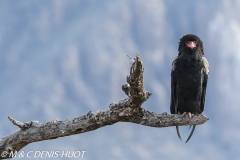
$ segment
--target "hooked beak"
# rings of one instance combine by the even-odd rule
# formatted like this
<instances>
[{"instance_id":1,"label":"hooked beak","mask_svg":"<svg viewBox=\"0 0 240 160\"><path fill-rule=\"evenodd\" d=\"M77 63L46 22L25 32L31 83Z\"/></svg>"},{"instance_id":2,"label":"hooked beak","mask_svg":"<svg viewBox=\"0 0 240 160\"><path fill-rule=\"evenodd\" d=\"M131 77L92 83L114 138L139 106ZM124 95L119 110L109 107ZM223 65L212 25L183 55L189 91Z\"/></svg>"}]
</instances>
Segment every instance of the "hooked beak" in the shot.
<instances>
[{"instance_id":1,"label":"hooked beak","mask_svg":"<svg viewBox=\"0 0 240 160\"><path fill-rule=\"evenodd\" d=\"M186 44L186 47L193 49L194 48L197 46L197 42L195 41L188 41L184 44Z\"/></svg>"}]
</instances>

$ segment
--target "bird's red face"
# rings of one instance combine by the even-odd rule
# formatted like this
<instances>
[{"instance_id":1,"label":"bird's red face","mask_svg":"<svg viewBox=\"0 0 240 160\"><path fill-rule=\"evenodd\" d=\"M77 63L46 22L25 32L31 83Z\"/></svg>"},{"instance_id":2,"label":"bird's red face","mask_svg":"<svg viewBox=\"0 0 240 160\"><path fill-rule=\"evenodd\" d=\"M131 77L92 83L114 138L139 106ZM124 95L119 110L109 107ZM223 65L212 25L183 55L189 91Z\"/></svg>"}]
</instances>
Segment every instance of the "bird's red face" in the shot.
<instances>
[{"instance_id":1,"label":"bird's red face","mask_svg":"<svg viewBox=\"0 0 240 160\"><path fill-rule=\"evenodd\" d=\"M197 47L197 41L187 41L185 42L186 46L187 47L192 49Z\"/></svg>"}]
</instances>

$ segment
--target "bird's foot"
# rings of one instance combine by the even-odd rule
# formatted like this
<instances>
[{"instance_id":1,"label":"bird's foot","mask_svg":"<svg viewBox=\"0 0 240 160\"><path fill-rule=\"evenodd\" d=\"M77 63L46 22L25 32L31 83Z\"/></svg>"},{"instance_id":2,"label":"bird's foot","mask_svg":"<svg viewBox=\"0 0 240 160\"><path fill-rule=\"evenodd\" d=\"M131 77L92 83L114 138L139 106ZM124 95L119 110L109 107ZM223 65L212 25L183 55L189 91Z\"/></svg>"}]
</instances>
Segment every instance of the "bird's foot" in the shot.
<instances>
[{"instance_id":1,"label":"bird's foot","mask_svg":"<svg viewBox=\"0 0 240 160\"><path fill-rule=\"evenodd\" d=\"M186 116L187 114L189 118L192 118L193 115L195 115L190 112L185 112L181 115Z\"/></svg>"}]
</instances>

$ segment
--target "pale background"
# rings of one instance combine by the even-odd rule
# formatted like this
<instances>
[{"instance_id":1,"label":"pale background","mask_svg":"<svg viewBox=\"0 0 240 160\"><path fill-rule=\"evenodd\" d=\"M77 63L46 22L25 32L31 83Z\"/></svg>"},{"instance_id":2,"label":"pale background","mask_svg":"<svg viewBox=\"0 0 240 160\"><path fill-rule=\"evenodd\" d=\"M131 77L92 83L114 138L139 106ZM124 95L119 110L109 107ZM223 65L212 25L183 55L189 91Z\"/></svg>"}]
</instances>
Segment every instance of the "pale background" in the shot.
<instances>
[{"instance_id":1,"label":"pale background","mask_svg":"<svg viewBox=\"0 0 240 160\"><path fill-rule=\"evenodd\" d=\"M91 111L106 110L111 102L116 102L127 97L121 90L121 85L126 83L125 79L129 72L129 62L127 55L133 56L138 52L142 58L145 69L144 76L145 89L153 94L143 107L156 113L169 112L170 92L170 69L172 60L177 54L178 43L180 38L187 33L192 33L198 35L204 43L206 56L210 64L210 75L208 84L204 114L211 119L203 125L197 127L193 136L187 144L179 140L174 127L166 128L154 128L128 123L118 123L111 126L107 126L91 132L53 140L34 143L27 146L21 151L53 151L86 150L83 160L112 159L130 160L134 159L145 160L173 160L190 159L199 160L226 159L237 160L240 156L240 90L240 18L239 13L240 1L234 0L206 0L196 1L184 0L180 1L168 0L163 1L155 0L100 0L54 0L48 1L38 0L12 1L1 0L0 5L0 120L1 124L0 137L8 135L19 129L7 119L7 115L23 122L37 120L43 123L57 119L61 120L72 119ZM185 141L190 131L187 127L181 127L181 132ZM30 159L25 157L21 160Z\"/></svg>"}]
</instances>

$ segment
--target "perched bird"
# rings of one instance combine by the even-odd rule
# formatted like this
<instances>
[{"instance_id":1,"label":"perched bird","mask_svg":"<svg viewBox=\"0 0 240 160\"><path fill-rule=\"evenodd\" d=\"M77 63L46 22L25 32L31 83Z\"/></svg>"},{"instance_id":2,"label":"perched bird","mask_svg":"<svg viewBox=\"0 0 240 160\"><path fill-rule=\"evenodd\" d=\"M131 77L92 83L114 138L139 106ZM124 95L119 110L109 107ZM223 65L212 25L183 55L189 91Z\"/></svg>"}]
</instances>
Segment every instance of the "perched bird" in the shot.
<instances>
[{"instance_id":1,"label":"perched bird","mask_svg":"<svg viewBox=\"0 0 240 160\"><path fill-rule=\"evenodd\" d=\"M181 114L188 115L190 119L193 114L200 114L203 112L206 92L207 83L209 72L209 65L207 60L204 56L204 50L203 43L199 37L195 35L191 34L187 34L180 39L178 51L178 56L174 59L172 63L171 74L171 101L170 108L171 114ZM195 129L196 125L194 125L190 134L186 142L190 139ZM179 132L179 128L180 127L176 126L178 136L181 141L181 136Z\"/></svg>"}]
</instances>

